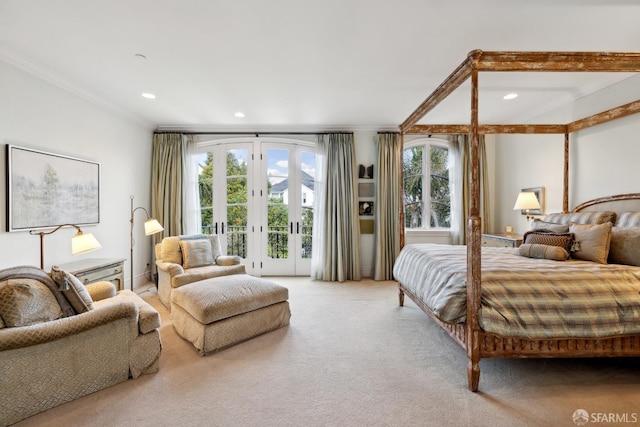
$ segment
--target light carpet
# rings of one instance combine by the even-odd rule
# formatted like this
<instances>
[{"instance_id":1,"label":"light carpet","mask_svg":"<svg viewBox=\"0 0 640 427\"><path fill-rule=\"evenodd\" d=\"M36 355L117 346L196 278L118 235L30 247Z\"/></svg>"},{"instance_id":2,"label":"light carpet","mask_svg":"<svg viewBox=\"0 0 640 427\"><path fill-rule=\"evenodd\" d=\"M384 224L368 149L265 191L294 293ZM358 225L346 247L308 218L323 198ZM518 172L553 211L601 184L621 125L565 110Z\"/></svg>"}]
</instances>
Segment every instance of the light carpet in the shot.
<instances>
[{"instance_id":1,"label":"light carpet","mask_svg":"<svg viewBox=\"0 0 640 427\"><path fill-rule=\"evenodd\" d=\"M290 325L205 357L200 356L190 344L178 337L171 323L170 313L162 306L152 286L140 295L161 312L163 348L159 372L122 383L44 412L18 424L24 426L389 426L573 426L572 414L583 408L590 415L589 425L640 425L640 359L505 359L481 361L480 392L474 393L467 390L466 357L460 348L409 299L403 307L398 307L396 282L363 281L358 282L330 283L301 278L270 278L288 288L292 316Z\"/></svg>"}]
</instances>

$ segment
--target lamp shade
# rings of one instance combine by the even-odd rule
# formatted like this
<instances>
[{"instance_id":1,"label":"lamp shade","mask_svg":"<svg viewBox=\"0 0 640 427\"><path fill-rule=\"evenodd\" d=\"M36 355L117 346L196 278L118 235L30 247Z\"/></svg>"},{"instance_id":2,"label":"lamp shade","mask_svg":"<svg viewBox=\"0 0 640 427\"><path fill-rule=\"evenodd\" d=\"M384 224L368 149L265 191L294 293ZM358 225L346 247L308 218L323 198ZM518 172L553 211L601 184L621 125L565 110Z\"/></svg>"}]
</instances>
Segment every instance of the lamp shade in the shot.
<instances>
[{"instance_id":1,"label":"lamp shade","mask_svg":"<svg viewBox=\"0 0 640 427\"><path fill-rule=\"evenodd\" d=\"M72 254L75 255L89 252L98 249L102 247L95 237L90 233L82 233L80 230L72 239Z\"/></svg>"},{"instance_id":2,"label":"lamp shade","mask_svg":"<svg viewBox=\"0 0 640 427\"><path fill-rule=\"evenodd\" d=\"M145 231L145 235L149 236L150 235L158 233L164 230L164 229L161 225L156 219L151 219L151 218L146 220L144 225Z\"/></svg>"},{"instance_id":3,"label":"lamp shade","mask_svg":"<svg viewBox=\"0 0 640 427\"><path fill-rule=\"evenodd\" d=\"M520 192L518 196L513 209L516 210L523 210L540 209L541 207L539 202L534 192Z\"/></svg>"}]
</instances>

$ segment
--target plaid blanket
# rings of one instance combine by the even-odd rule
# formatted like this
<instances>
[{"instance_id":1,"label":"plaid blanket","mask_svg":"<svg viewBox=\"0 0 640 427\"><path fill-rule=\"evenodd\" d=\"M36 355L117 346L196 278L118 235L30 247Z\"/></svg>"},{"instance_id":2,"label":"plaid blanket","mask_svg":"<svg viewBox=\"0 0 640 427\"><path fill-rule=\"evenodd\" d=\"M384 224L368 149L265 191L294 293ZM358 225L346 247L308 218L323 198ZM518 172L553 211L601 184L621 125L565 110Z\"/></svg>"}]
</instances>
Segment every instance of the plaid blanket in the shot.
<instances>
[{"instance_id":1,"label":"plaid blanket","mask_svg":"<svg viewBox=\"0 0 640 427\"><path fill-rule=\"evenodd\" d=\"M486 331L503 336L516 336L532 338L591 337L606 337L640 332L640 268L613 264L606 265L577 260L559 261L526 258L518 255L517 249L482 247L481 308L479 315L480 326ZM394 265L394 277L421 298L437 317L446 322L457 323L466 321L466 246L419 244L404 247Z\"/></svg>"}]
</instances>

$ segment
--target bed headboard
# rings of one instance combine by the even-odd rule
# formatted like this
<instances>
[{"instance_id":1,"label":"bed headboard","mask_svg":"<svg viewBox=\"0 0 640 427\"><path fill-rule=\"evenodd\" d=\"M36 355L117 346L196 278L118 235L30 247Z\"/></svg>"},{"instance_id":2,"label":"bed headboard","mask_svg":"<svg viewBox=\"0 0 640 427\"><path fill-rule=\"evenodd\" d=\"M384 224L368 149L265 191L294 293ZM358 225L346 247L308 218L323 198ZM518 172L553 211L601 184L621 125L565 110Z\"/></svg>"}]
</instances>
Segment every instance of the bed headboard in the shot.
<instances>
[{"instance_id":1,"label":"bed headboard","mask_svg":"<svg viewBox=\"0 0 640 427\"><path fill-rule=\"evenodd\" d=\"M640 193L630 193L598 198L584 202L575 207L571 212L589 212L612 211L616 212L619 215L624 212L640 212Z\"/></svg>"}]
</instances>

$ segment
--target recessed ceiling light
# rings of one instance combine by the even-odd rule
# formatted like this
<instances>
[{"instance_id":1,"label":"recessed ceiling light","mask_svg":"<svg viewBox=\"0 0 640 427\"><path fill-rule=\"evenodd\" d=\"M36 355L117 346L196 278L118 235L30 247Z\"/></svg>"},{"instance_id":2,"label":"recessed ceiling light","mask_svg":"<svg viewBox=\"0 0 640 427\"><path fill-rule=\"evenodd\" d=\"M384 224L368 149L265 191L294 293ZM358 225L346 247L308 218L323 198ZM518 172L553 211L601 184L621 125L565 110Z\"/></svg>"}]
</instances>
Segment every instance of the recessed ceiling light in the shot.
<instances>
[{"instance_id":1,"label":"recessed ceiling light","mask_svg":"<svg viewBox=\"0 0 640 427\"><path fill-rule=\"evenodd\" d=\"M235 113L234 116L238 118L244 118L245 116L246 115L242 112L239 111Z\"/></svg>"},{"instance_id":2,"label":"recessed ceiling light","mask_svg":"<svg viewBox=\"0 0 640 427\"><path fill-rule=\"evenodd\" d=\"M154 99L157 97L154 94L150 93L142 93L141 96L148 99Z\"/></svg>"},{"instance_id":3,"label":"recessed ceiling light","mask_svg":"<svg viewBox=\"0 0 640 427\"><path fill-rule=\"evenodd\" d=\"M514 99L519 96L518 95L517 93L509 93L502 98L505 100L509 100Z\"/></svg>"}]
</instances>

